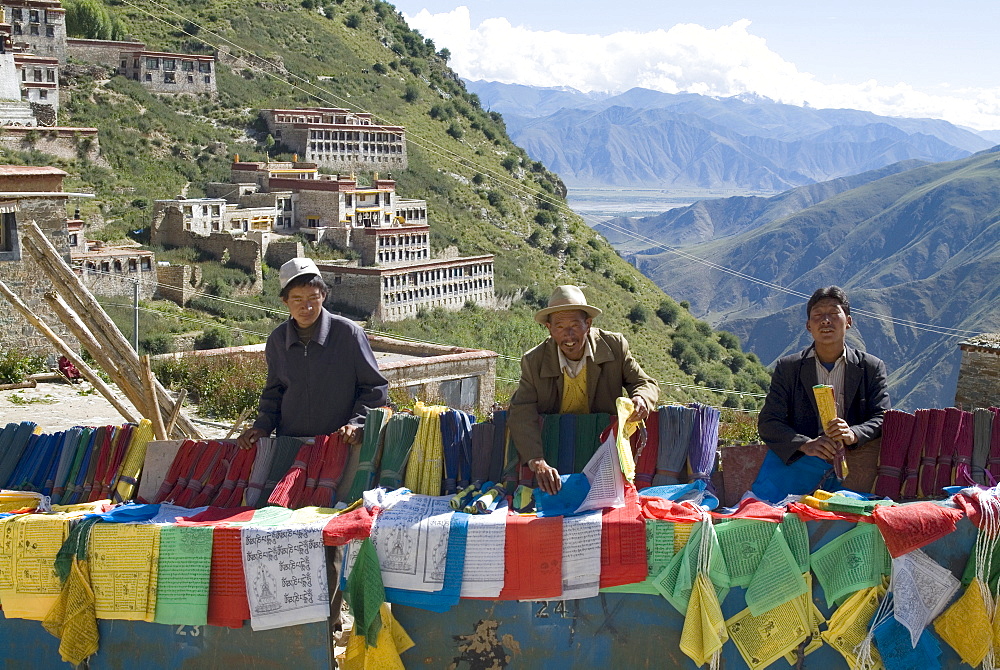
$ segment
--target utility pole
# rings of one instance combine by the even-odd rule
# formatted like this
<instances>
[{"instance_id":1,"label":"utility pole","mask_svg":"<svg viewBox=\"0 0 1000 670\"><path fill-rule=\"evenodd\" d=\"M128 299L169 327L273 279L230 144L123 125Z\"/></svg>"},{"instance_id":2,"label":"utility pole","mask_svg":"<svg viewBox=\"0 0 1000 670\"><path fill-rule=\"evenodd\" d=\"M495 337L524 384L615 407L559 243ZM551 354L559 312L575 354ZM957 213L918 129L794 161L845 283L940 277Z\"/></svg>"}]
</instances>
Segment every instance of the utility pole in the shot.
<instances>
[{"instance_id":1,"label":"utility pole","mask_svg":"<svg viewBox=\"0 0 1000 670\"><path fill-rule=\"evenodd\" d=\"M138 280L133 280L133 347L137 354L139 350L139 284Z\"/></svg>"}]
</instances>

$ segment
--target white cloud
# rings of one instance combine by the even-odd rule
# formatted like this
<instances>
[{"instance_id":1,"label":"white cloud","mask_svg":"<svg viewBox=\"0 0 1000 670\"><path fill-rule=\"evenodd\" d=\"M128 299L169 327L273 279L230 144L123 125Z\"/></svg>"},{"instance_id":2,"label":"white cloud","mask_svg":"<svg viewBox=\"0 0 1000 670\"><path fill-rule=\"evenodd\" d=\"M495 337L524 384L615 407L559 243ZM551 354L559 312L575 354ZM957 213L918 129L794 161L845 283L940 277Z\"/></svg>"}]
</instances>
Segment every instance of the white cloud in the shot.
<instances>
[{"instance_id":1,"label":"white cloud","mask_svg":"<svg viewBox=\"0 0 1000 670\"><path fill-rule=\"evenodd\" d=\"M750 33L751 21L741 20L714 30L693 24L677 24L669 29L644 32L620 32L604 36L533 30L511 24L506 18L491 18L473 27L467 6L449 12L432 14L426 10L407 18L408 24L451 52L451 65L462 77L539 86L567 86L583 91L621 92L637 86L670 93L689 92L722 97L751 92L785 103L823 108L853 108L890 116L942 118L952 122L981 129L1000 129L1000 88L950 90L943 94L917 90L907 84L883 85L874 80L851 84L824 84L769 49L764 39Z\"/></svg>"}]
</instances>

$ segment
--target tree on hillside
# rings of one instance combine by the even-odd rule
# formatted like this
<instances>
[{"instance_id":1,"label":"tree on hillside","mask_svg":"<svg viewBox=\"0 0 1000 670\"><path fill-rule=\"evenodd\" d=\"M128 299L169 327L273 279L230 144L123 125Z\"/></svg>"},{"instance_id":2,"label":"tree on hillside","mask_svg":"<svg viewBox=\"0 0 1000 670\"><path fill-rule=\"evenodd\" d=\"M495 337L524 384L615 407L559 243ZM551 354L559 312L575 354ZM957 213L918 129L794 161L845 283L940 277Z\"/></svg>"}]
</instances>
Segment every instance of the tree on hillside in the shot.
<instances>
[{"instance_id":1,"label":"tree on hillside","mask_svg":"<svg viewBox=\"0 0 1000 670\"><path fill-rule=\"evenodd\" d=\"M63 4L66 10L66 28L68 36L105 40L121 40L126 38L127 32L125 25L120 19L109 12L105 5L97 0L65 0Z\"/></svg>"}]
</instances>

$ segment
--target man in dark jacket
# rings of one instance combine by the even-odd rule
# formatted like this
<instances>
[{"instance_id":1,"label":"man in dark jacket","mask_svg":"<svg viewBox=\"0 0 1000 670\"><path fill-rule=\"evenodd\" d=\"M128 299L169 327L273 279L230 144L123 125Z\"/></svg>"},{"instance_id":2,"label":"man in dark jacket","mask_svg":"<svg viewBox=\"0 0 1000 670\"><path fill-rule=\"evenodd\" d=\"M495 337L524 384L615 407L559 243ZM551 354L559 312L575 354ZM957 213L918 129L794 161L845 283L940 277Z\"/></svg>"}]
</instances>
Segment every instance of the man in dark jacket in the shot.
<instances>
[{"instance_id":1,"label":"man in dark jacket","mask_svg":"<svg viewBox=\"0 0 1000 670\"><path fill-rule=\"evenodd\" d=\"M815 341L803 351L780 359L776 364L768 394L758 420L760 437L783 462L790 463L804 455L815 456L831 463L841 445L852 450L881 436L883 416L891 406L887 390L886 367L882 360L845 344L846 331L852 327L849 301L844 291L836 286L816 290L808 302L806 328ZM833 386L838 416L822 427L812 386L825 383Z\"/></svg>"},{"instance_id":2,"label":"man in dark jacket","mask_svg":"<svg viewBox=\"0 0 1000 670\"><path fill-rule=\"evenodd\" d=\"M258 439L274 432L278 435L310 437L338 432L351 444L359 444L367 409L383 406L387 400L387 382L381 374L363 329L352 321L332 314L322 307L328 290L314 262L307 258L294 258L280 268L281 298L290 311L290 318L275 329L268 338L265 349L268 368L267 380L259 403L257 420L238 439L240 447L247 448Z\"/></svg>"}]
</instances>

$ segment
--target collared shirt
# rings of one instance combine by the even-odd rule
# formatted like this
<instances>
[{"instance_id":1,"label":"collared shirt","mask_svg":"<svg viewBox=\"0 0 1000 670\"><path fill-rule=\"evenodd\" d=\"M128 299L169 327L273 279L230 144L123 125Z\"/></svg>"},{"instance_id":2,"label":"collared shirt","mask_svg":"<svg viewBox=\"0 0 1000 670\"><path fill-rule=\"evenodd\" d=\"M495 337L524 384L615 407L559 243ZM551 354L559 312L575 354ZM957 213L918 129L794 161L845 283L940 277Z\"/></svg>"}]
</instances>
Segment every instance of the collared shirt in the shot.
<instances>
[{"instance_id":1,"label":"collared shirt","mask_svg":"<svg viewBox=\"0 0 1000 670\"><path fill-rule=\"evenodd\" d=\"M833 386L834 390L834 396L837 412L837 416L841 418L845 418L844 387L844 377L846 366L846 348L834 363L832 369L828 370L823 364L817 356L813 355L817 376L817 384ZM820 426L821 431L826 427Z\"/></svg>"},{"instance_id":2,"label":"collared shirt","mask_svg":"<svg viewBox=\"0 0 1000 670\"><path fill-rule=\"evenodd\" d=\"M561 349L557 347L560 368L565 374L571 378L577 377L583 369L588 359L593 359L593 353L589 337L584 340L584 347L583 354L579 360L573 361L567 358Z\"/></svg>"}]
</instances>

